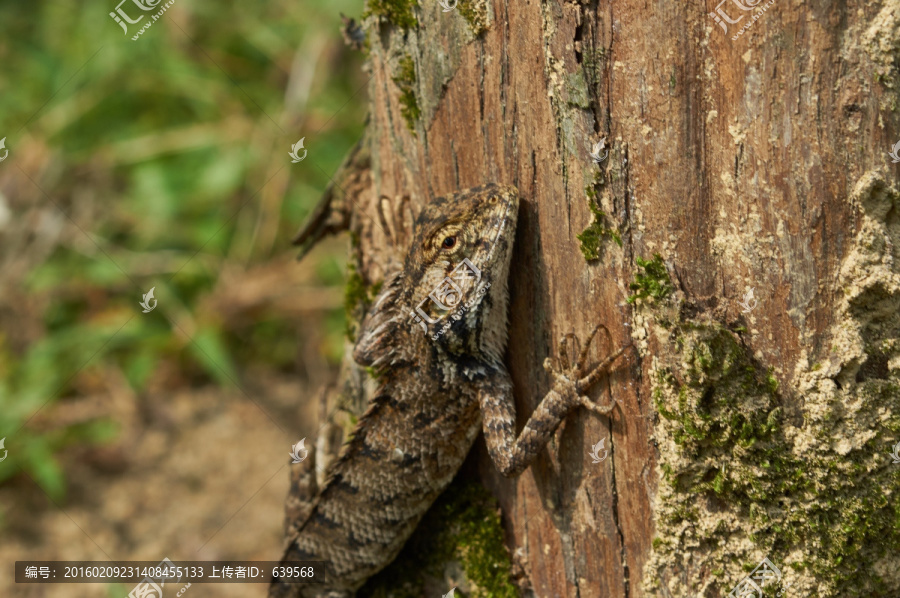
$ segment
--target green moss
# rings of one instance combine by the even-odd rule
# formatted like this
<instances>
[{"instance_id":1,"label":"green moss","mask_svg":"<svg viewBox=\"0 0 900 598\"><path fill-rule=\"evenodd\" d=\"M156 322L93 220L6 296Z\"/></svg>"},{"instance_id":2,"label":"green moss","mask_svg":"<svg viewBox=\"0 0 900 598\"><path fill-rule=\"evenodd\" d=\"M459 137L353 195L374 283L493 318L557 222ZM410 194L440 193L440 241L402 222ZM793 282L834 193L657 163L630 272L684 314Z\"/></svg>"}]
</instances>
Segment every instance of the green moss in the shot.
<instances>
[{"instance_id":1,"label":"green moss","mask_svg":"<svg viewBox=\"0 0 900 598\"><path fill-rule=\"evenodd\" d=\"M777 393L779 386L778 380L775 377L771 368L767 371L766 381L768 388L771 393Z\"/></svg>"},{"instance_id":2,"label":"green moss","mask_svg":"<svg viewBox=\"0 0 900 598\"><path fill-rule=\"evenodd\" d=\"M390 23L404 29L410 29L416 27L418 23L414 11L416 4L416 0L369 0L368 5L363 14L363 18L373 15L378 16Z\"/></svg>"},{"instance_id":3,"label":"green moss","mask_svg":"<svg viewBox=\"0 0 900 598\"><path fill-rule=\"evenodd\" d=\"M408 55L399 62L397 74L391 79L399 86L401 93L399 99L401 106L401 113L410 131L415 135L415 124L420 116L421 112L415 93L416 76L415 69L415 64L411 56Z\"/></svg>"},{"instance_id":4,"label":"green moss","mask_svg":"<svg viewBox=\"0 0 900 598\"><path fill-rule=\"evenodd\" d=\"M606 226L606 214L591 203L590 208L594 216L594 219L590 226L575 237L580 241L580 248L584 258L588 261L596 260L600 258L600 251L603 241L608 238L613 239L621 248L622 244L621 238L615 229Z\"/></svg>"},{"instance_id":5,"label":"green moss","mask_svg":"<svg viewBox=\"0 0 900 598\"><path fill-rule=\"evenodd\" d=\"M726 328L693 328L680 325L675 330L682 337L680 342L683 369L677 378L668 367L656 371L658 393L654 397L659 414L678 425L671 428L674 440L686 454L693 455L719 447L739 446L747 450L759 442L767 441L778 428L777 419L773 420L769 415L781 412L771 399L765 407L757 405L751 411L743 404L747 396L755 396L761 393L774 393L765 376L759 373L745 358L742 347ZM690 478L675 476L676 485L692 489L712 489L722 495L727 483L724 461L719 469L703 471L701 475ZM727 387L722 385L727 380Z\"/></svg>"},{"instance_id":6,"label":"green moss","mask_svg":"<svg viewBox=\"0 0 900 598\"><path fill-rule=\"evenodd\" d=\"M566 81L567 103L571 106L585 109L590 108L590 101L588 95L587 84L583 72L579 70L566 75Z\"/></svg>"},{"instance_id":7,"label":"green moss","mask_svg":"<svg viewBox=\"0 0 900 598\"><path fill-rule=\"evenodd\" d=\"M654 254L653 260L647 261L640 257L636 258L637 266L644 271L639 271L635 277L635 281L630 284L630 289L637 292L627 298L628 303L633 303L639 299L661 300L668 296L673 289L664 262L659 254Z\"/></svg>"},{"instance_id":8,"label":"green moss","mask_svg":"<svg viewBox=\"0 0 900 598\"><path fill-rule=\"evenodd\" d=\"M511 561L504 542L504 533L495 501L479 483L463 480L458 477L430 508L412 536L394 562L367 582L357 595L378 598L418 598L428 594L424 588L442 587L441 592L449 591L446 581L446 570L461 569L466 580L457 580L466 590L465 594L459 587L455 595L476 598L515 598L519 595L510 578Z\"/></svg>"},{"instance_id":9,"label":"green moss","mask_svg":"<svg viewBox=\"0 0 900 598\"><path fill-rule=\"evenodd\" d=\"M350 263L347 268L348 278L345 287L344 301L345 319L345 332L347 339L354 343L358 324L366 312L382 287L382 281L379 281L368 287L354 264Z\"/></svg>"},{"instance_id":10,"label":"green moss","mask_svg":"<svg viewBox=\"0 0 900 598\"><path fill-rule=\"evenodd\" d=\"M459 0L457 9L461 16L466 20L475 36L478 37L487 30L487 15L486 2L483 0Z\"/></svg>"},{"instance_id":11,"label":"green moss","mask_svg":"<svg viewBox=\"0 0 900 598\"><path fill-rule=\"evenodd\" d=\"M580 248L584 258L588 261L596 260L600 258L602 244L607 239L612 239L621 247L622 241L618 231L607 225L607 215L597 207L598 195L597 189L604 184L602 172L598 171L594 176L593 184L585 187L585 193L588 199L588 204L593 216L592 223L576 237L580 242Z\"/></svg>"},{"instance_id":12,"label":"green moss","mask_svg":"<svg viewBox=\"0 0 900 598\"><path fill-rule=\"evenodd\" d=\"M900 504L894 499L900 491L900 468L890 470L879 456L890 437L884 419L867 417L862 443L841 454L833 448L847 433L846 407L837 396L804 415L804 427L788 436L777 382L771 370L761 368L734 334L715 322L679 321L669 331L661 331L673 351L671 359L654 369L652 398L660 416L656 434L660 441L662 479L656 532L662 538L678 538L675 542L652 542L657 570L688 559L700 568L722 564L739 556L740 567L726 567L728 575L714 582L724 596L745 573L757 565L761 553L781 567L789 556L801 552L805 558L790 563L791 567L819 584L819 596L890 596L895 587L881 577L872 564L900 551ZM858 386L864 406L874 414L899 403L900 387L891 381L879 380ZM672 596L703 594L699 579ZM790 439L804 433L801 450Z\"/></svg>"}]
</instances>

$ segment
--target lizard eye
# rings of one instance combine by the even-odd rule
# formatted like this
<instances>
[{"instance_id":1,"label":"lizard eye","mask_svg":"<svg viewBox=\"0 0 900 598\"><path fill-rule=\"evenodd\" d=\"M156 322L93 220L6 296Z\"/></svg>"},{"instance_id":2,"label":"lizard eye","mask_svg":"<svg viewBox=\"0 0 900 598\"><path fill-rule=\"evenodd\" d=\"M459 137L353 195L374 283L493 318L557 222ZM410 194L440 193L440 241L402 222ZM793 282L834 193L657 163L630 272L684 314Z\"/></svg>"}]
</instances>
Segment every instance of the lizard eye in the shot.
<instances>
[{"instance_id":1,"label":"lizard eye","mask_svg":"<svg viewBox=\"0 0 900 598\"><path fill-rule=\"evenodd\" d=\"M452 249L456 244L456 236L449 236L444 239L442 243L442 247L446 249Z\"/></svg>"}]
</instances>

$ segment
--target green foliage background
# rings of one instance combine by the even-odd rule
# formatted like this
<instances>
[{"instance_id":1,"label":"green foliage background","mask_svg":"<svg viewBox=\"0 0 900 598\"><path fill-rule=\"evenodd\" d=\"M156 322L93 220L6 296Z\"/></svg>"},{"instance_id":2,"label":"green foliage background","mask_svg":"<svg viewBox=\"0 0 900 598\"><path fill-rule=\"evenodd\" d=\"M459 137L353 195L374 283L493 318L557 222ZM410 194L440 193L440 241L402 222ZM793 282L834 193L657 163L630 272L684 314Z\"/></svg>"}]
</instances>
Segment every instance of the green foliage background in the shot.
<instances>
[{"instance_id":1,"label":"green foliage background","mask_svg":"<svg viewBox=\"0 0 900 598\"><path fill-rule=\"evenodd\" d=\"M109 15L117 0L85 2L0 2L0 134L11 154L0 165L0 416L0 439L5 437L10 456L0 469L0 484L21 472L31 476L54 500L64 496L65 478L57 456L69 446L112 441L119 432L113 420L103 417L55 427L50 416L59 403L91 391L95 379L118 370L138 396L150 386L239 384L247 367L292 371L297 352L296 316L271 310L256 314L252 321L225 318L204 310L225 271L240 272L291 252L290 238L314 206L344 154L360 137L365 116L366 74L361 71L362 56L343 47L339 13L360 14L362 1L245 0L207 3L179 0L135 42L131 38L142 23L131 25L127 36ZM315 253L317 279L322 288L343 286L344 255ZM323 348L336 361L343 327L342 310L338 304L323 322ZM143 315L137 302L153 286L159 303L155 311ZM308 159L292 165L287 151L304 136ZM63 231L46 243L38 242L48 226ZM128 2L123 7L133 18L142 13ZM25 228L25 241L15 236Z\"/></svg>"}]
</instances>

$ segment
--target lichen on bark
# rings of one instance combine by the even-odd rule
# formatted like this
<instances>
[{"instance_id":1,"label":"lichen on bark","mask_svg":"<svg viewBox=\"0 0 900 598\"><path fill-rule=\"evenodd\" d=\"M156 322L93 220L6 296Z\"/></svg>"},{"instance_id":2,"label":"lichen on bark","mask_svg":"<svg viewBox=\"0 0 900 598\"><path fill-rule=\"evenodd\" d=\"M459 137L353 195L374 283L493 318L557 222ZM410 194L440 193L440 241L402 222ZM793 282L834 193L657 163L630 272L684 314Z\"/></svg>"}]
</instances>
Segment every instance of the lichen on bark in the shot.
<instances>
[{"instance_id":1,"label":"lichen on bark","mask_svg":"<svg viewBox=\"0 0 900 598\"><path fill-rule=\"evenodd\" d=\"M648 335L654 335L662 350L652 357L653 397L659 416L654 430L662 476L655 512L656 537L643 582L651 594L663 584L671 597L725 595L766 556L779 567L797 595L838 596L891 596L900 591L897 555L900 550L900 467L890 464L889 448L900 439L900 212L897 192L875 171L862 177L848 200L863 213L855 242L843 262L837 282L845 294L836 307L828 359L810 363L809 357L798 363L791 385L781 390L770 370L753 358L747 339L703 314L687 318L683 295L637 308L636 321L638 342L646 349Z\"/></svg>"}]
</instances>

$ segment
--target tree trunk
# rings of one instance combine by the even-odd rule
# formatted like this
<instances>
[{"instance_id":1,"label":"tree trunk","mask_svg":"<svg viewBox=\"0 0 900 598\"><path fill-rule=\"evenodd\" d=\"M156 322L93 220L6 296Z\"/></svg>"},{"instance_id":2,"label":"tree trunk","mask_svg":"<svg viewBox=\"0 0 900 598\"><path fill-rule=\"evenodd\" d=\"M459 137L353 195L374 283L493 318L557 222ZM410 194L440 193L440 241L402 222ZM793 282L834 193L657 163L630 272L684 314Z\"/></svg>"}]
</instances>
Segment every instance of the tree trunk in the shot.
<instances>
[{"instance_id":1,"label":"tree trunk","mask_svg":"<svg viewBox=\"0 0 900 598\"><path fill-rule=\"evenodd\" d=\"M371 175L342 208L354 214L360 275L369 284L381 278L387 242L376 223L377 198L409 196L415 209L430 198L489 182L514 184L522 197L510 285L510 337L507 361L514 381L520 427L550 386L542 364L566 332L583 337L599 322L608 327L611 338L599 337L593 360L633 341L637 349L619 360L591 399L622 401L609 420L580 410L568 418L537 462L518 479L503 479L479 443L476 474L500 503L507 544L527 590L541 597L727 596L766 556L779 573L751 579L773 595L780 584L792 596L891 596L900 591L900 470L888 453L900 437L900 221L895 168L887 153L898 136L897 50L900 45L900 3L731 0L716 14L690 3L463 0L449 12L432 1L371 0L366 20L371 116L365 143ZM604 137L608 157L596 165L589 152ZM588 452L603 438L608 457L595 464Z\"/></svg>"}]
</instances>

